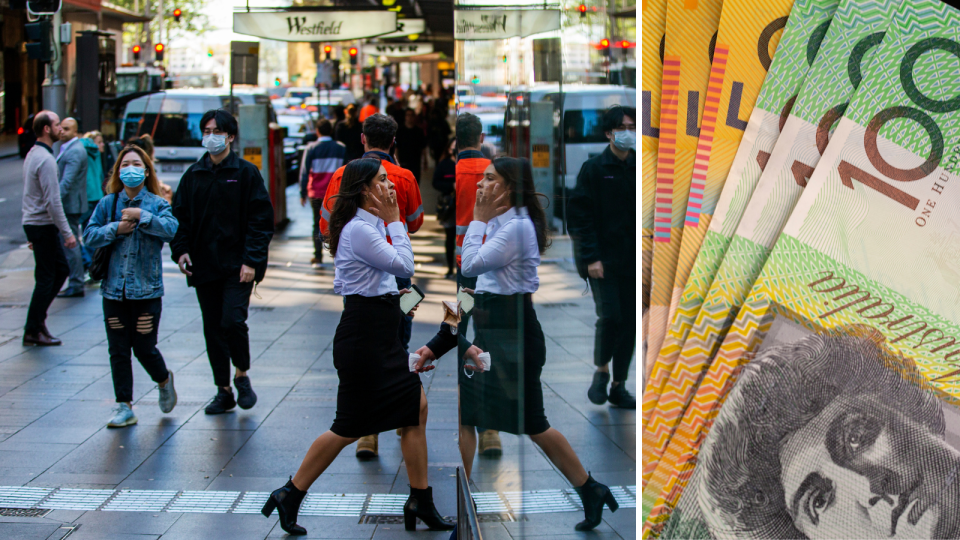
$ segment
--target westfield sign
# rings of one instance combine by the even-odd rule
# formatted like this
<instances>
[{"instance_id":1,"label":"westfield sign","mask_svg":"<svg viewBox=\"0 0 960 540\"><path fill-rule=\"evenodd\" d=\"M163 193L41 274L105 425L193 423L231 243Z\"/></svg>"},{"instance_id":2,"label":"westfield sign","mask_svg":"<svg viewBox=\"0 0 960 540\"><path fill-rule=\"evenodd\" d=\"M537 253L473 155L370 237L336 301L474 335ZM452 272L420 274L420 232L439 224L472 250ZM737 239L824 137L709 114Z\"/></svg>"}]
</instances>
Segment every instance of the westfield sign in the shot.
<instances>
[{"instance_id":1,"label":"westfield sign","mask_svg":"<svg viewBox=\"0 0 960 540\"><path fill-rule=\"evenodd\" d=\"M267 11L237 12L233 14L233 32L274 40L302 42L334 42L381 36L397 32L400 28L396 12L380 11L301 11Z\"/></svg>"}]
</instances>

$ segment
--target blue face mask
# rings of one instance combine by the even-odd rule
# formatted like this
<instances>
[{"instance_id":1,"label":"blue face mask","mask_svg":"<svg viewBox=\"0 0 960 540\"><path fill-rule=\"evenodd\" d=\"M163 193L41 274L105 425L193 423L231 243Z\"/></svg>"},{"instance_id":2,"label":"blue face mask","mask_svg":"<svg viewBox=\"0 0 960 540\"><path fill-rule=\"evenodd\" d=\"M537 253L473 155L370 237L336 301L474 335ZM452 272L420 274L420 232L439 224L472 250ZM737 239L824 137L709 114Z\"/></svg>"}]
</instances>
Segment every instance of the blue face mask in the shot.
<instances>
[{"instance_id":1,"label":"blue face mask","mask_svg":"<svg viewBox=\"0 0 960 540\"><path fill-rule=\"evenodd\" d=\"M130 166L120 169L119 174L119 178L124 185L130 188L135 188L143 184L145 177L145 168Z\"/></svg>"}]
</instances>

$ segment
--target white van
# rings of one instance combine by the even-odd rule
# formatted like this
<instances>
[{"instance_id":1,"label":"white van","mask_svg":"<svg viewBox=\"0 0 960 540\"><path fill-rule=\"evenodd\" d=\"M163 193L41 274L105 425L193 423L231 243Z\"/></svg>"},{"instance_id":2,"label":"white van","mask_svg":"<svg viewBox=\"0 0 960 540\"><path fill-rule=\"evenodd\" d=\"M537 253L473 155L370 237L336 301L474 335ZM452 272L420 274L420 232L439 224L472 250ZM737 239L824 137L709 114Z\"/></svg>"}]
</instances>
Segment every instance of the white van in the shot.
<instances>
[{"instance_id":1,"label":"white van","mask_svg":"<svg viewBox=\"0 0 960 540\"><path fill-rule=\"evenodd\" d=\"M575 187L577 175L585 161L601 153L609 143L602 128L602 116L613 104L636 109L636 89L624 86L606 85L584 85L578 84L564 85L561 92L558 84L536 85L524 92L511 92L504 121L504 137L503 146L510 155L525 155L529 152L523 147L529 139L529 121L526 117L526 108L522 106L524 100L528 98L531 102L552 101L555 107L554 123L557 141L560 136L560 111L562 106L563 151L565 170L564 178L567 189Z\"/></svg>"},{"instance_id":2,"label":"white van","mask_svg":"<svg viewBox=\"0 0 960 540\"><path fill-rule=\"evenodd\" d=\"M170 186L175 192L183 172L203 155L201 119L206 111L219 108L229 109L229 89L187 89L159 92L133 99L126 105L120 130L120 142L145 134L151 134L155 148L155 166L159 179ZM270 104L269 95L252 91L235 90L234 97L236 105L260 103ZM267 107L271 122L277 121L272 107ZM288 168L298 169L298 163L288 163ZM298 156L291 155L287 159L297 161Z\"/></svg>"}]
</instances>

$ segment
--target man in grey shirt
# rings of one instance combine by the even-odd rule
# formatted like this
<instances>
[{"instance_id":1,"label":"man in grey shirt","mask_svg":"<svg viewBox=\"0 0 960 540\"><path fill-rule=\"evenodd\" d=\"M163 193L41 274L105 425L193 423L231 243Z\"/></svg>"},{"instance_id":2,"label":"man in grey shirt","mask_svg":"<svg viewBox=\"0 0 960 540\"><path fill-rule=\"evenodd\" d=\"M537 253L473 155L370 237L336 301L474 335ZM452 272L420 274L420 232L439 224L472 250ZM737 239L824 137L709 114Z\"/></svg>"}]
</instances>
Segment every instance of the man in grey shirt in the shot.
<instances>
[{"instance_id":1,"label":"man in grey shirt","mask_svg":"<svg viewBox=\"0 0 960 540\"><path fill-rule=\"evenodd\" d=\"M23 163L24 185L22 204L22 224L28 240L32 245L35 261L35 286L28 311L22 345L43 346L61 345L61 341L50 334L45 324L48 309L69 274L69 270L63 248L77 248L77 240L69 225L62 207L57 164L53 156L52 146L54 141L60 138L61 129L59 116L49 111L42 111L36 114L33 127L37 142L27 155Z\"/></svg>"},{"instance_id":2,"label":"man in grey shirt","mask_svg":"<svg viewBox=\"0 0 960 540\"><path fill-rule=\"evenodd\" d=\"M80 239L79 229L82 216L87 210L86 180L88 163L86 151L78 137L78 122L72 118L67 118L62 121L60 139L62 143L57 160L60 192L63 208L73 236ZM70 271L68 288L57 296L62 297L83 297L84 268L81 248L78 246L74 248L64 248Z\"/></svg>"}]
</instances>

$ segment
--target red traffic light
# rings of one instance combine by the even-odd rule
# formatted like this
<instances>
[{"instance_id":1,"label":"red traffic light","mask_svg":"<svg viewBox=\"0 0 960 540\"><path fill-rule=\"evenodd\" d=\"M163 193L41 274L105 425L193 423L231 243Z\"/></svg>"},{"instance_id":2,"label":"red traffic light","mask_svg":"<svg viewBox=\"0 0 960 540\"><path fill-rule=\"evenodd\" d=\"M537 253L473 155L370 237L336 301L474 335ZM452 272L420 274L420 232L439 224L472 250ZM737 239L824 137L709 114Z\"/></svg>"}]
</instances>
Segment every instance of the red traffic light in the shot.
<instances>
[{"instance_id":1,"label":"red traffic light","mask_svg":"<svg viewBox=\"0 0 960 540\"><path fill-rule=\"evenodd\" d=\"M22 135L25 131L23 127L19 127L17 131L17 135Z\"/></svg>"},{"instance_id":2,"label":"red traffic light","mask_svg":"<svg viewBox=\"0 0 960 540\"><path fill-rule=\"evenodd\" d=\"M353 57L357 55L358 53L358 49L354 47L351 47L349 50L349 55Z\"/></svg>"},{"instance_id":3,"label":"red traffic light","mask_svg":"<svg viewBox=\"0 0 960 540\"><path fill-rule=\"evenodd\" d=\"M179 23L181 18L182 12L179 8L178 8L173 11L173 17L174 15L175 22Z\"/></svg>"},{"instance_id":4,"label":"red traffic light","mask_svg":"<svg viewBox=\"0 0 960 540\"><path fill-rule=\"evenodd\" d=\"M162 53L164 50L164 45L161 43L157 43L154 48L157 53Z\"/></svg>"},{"instance_id":5,"label":"red traffic light","mask_svg":"<svg viewBox=\"0 0 960 540\"><path fill-rule=\"evenodd\" d=\"M630 41L624 40L620 42L620 47L625 49L633 47L636 44L631 43Z\"/></svg>"},{"instance_id":6,"label":"red traffic light","mask_svg":"<svg viewBox=\"0 0 960 540\"><path fill-rule=\"evenodd\" d=\"M605 38L601 40L599 44L601 48L608 48L610 44L609 40Z\"/></svg>"},{"instance_id":7,"label":"red traffic light","mask_svg":"<svg viewBox=\"0 0 960 540\"><path fill-rule=\"evenodd\" d=\"M585 4L580 4L578 7L578 11L580 12L581 16L584 16L586 14L587 8Z\"/></svg>"},{"instance_id":8,"label":"red traffic light","mask_svg":"<svg viewBox=\"0 0 960 540\"><path fill-rule=\"evenodd\" d=\"M133 45L132 51L134 54L138 54L141 52L141 48L139 45L135 45L134 47Z\"/></svg>"},{"instance_id":9,"label":"red traffic light","mask_svg":"<svg viewBox=\"0 0 960 540\"><path fill-rule=\"evenodd\" d=\"M328 45L325 45L323 49L324 53L329 54L332 52L332 46Z\"/></svg>"}]
</instances>

